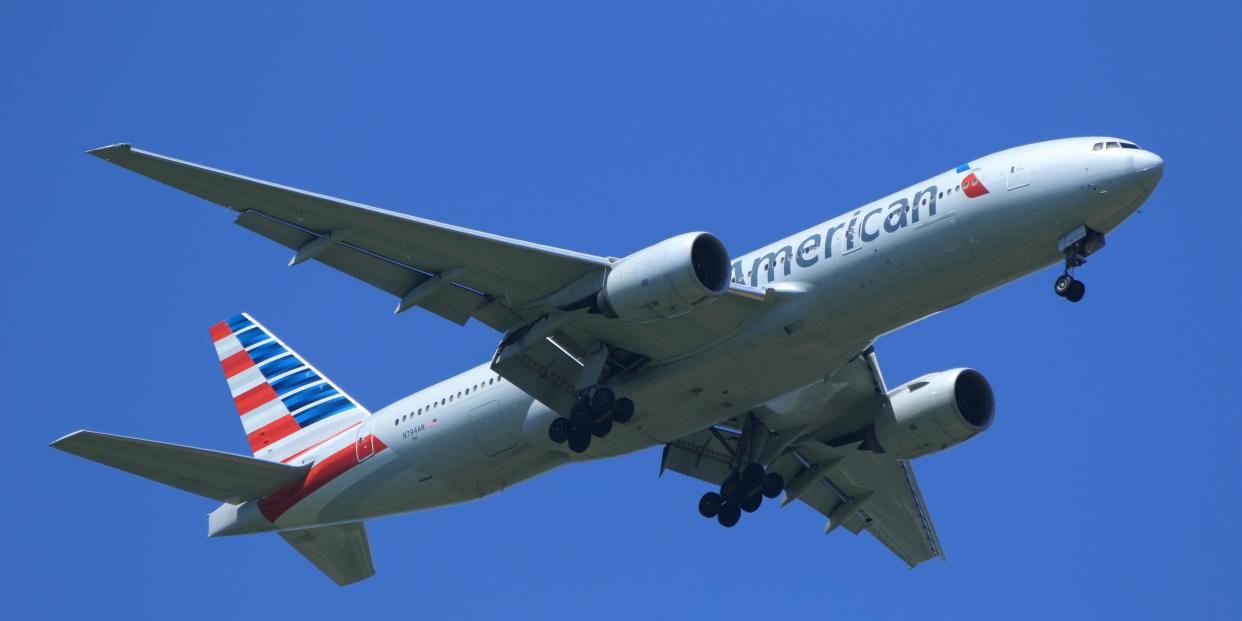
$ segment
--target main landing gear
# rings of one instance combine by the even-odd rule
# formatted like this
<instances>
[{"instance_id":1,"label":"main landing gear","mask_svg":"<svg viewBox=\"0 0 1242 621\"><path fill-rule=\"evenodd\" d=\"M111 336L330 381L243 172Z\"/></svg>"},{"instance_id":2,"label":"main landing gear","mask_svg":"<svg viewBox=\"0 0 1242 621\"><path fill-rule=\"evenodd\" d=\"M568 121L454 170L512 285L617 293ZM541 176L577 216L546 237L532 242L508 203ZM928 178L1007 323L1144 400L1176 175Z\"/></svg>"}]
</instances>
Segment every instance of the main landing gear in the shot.
<instances>
[{"instance_id":1,"label":"main landing gear","mask_svg":"<svg viewBox=\"0 0 1242 621\"><path fill-rule=\"evenodd\" d=\"M767 473L760 464L750 463L739 472L734 472L721 485L719 492L707 492L700 498L698 508L701 515L707 518L715 518L723 527L730 528L737 524L743 511L751 514L761 506L763 498L773 499L779 496L784 488L784 478L778 473Z\"/></svg>"},{"instance_id":2,"label":"main landing gear","mask_svg":"<svg viewBox=\"0 0 1242 621\"><path fill-rule=\"evenodd\" d=\"M1073 269L1081 266L1086 263L1086 257L1103 247L1105 243L1104 235L1084 225L1081 225L1059 240L1058 246L1065 257L1065 268L1063 274L1058 277L1054 283L1054 291L1057 295L1075 303L1080 301L1084 297L1086 289L1084 282L1075 279L1072 274Z\"/></svg>"},{"instance_id":3,"label":"main landing gear","mask_svg":"<svg viewBox=\"0 0 1242 621\"><path fill-rule=\"evenodd\" d=\"M624 424L632 419L635 409L634 403L628 398L617 398L611 389L604 387L598 387L591 391L582 393L571 411L569 418L559 417L553 420L548 429L549 438L556 443L568 443L568 447L576 453L583 453L589 448L592 437L603 438L611 432L614 423Z\"/></svg>"}]
</instances>

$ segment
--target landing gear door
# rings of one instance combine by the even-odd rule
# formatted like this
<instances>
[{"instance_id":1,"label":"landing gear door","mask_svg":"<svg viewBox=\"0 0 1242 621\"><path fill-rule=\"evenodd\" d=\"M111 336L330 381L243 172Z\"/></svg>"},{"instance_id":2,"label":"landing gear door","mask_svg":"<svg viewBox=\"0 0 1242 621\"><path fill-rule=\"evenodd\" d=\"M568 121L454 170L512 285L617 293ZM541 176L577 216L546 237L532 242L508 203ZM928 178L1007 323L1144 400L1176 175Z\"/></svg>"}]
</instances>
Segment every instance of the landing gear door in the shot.
<instances>
[{"instance_id":1,"label":"landing gear door","mask_svg":"<svg viewBox=\"0 0 1242 621\"><path fill-rule=\"evenodd\" d=\"M360 463L371 457L374 453L374 437L371 432L372 426L370 421L364 421L358 428L354 443L357 460Z\"/></svg>"}]
</instances>

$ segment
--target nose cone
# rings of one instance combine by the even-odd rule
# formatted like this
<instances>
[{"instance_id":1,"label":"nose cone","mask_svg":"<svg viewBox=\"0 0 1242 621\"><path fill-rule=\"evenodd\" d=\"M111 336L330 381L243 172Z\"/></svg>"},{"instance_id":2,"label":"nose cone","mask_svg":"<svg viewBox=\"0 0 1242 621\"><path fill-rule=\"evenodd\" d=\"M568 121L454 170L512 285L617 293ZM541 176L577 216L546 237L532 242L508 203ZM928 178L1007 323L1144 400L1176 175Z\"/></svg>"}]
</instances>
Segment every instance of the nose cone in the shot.
<instances>
[{"instance_id":1,"label":"nose cone","mask_svg":"<svg viewBox=\"0 0 1242 621\"><path fill-rule=\"evenodd\" d=\"M1132 155L1133 161L1133 169L1139 184L1149 192L1153 191L1163 175L1164 161L1157 155L1149 151L1137 151Z\"/></svg>"}]
</instances>

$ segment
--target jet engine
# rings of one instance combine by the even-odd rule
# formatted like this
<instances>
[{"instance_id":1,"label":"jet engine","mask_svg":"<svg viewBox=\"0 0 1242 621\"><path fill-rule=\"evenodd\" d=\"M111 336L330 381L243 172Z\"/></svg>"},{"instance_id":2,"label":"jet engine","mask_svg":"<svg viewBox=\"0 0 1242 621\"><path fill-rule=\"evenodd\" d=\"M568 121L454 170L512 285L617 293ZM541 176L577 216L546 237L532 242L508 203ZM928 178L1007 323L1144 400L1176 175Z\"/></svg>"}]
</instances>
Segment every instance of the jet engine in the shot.
<instances>
[{"instance_id":1,"label":"jet engine","mask_svg":"<svg viewBox=\"0 0 1242 621\"><path fill-rule=\"evenodd\" d=\"M981 373L971 369L954 369L923 376L889 392L888 397L891 407L882 409L874 423L872 439L879 449L900 459L911 459L942 450L965 441L987 429L993 421L995 406L992 389Z\"/></svg>"},{"instance_id":2,"label":"jet engine","mask_svg":"<svg viewBox=\"0 0 1242 621\"><path fill-rule=\"evenodd\" d=\"M612 266L603 287L596 296L597 306L606 316L637 324L678 316L690 312L695 306L710 303L723 294L729 285L731 264L725 246L714 235L701 232L679 235L639 251L619 261Z\"/></svg>"}]
</instances>

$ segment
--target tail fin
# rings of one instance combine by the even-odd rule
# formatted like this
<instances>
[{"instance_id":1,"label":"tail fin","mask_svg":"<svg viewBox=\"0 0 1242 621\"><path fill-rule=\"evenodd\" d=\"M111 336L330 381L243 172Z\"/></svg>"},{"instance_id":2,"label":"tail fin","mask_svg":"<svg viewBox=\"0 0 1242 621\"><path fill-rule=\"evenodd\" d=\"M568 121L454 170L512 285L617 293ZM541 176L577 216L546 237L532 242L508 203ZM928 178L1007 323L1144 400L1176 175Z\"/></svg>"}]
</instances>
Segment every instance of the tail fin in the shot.
<instances>
[{"instance_id":1,"label":"tail fin","mask_svg":"<svg viewBox=\"0 0 1242 621\"><path fill-rule=\"evenodd\" d=\"M347 428L356 425L369 414L366 410L250 316L242 313L211 327L211 335L254 456L263 460L287 462Z\"/></svg>"}]
</instances>

